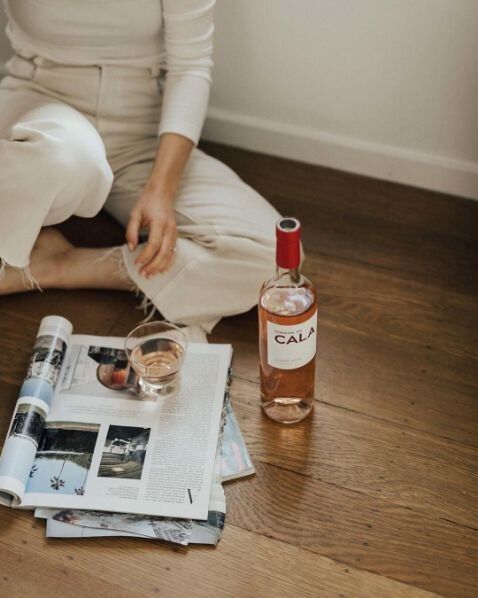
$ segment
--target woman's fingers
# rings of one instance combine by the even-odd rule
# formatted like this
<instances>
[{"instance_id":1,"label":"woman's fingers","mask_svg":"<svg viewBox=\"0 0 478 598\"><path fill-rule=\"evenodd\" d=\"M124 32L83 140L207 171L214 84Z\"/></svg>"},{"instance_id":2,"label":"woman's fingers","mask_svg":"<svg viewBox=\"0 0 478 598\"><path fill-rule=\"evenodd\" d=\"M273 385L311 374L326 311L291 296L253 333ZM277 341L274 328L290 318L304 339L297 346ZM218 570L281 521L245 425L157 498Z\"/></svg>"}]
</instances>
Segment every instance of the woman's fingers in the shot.
<instances>
[{"instance_id":1,"label":"woman's fingers","mask_svg":"<svg viewBox=\"0 0 478 598\"><path fill-rule=\"evenodd\" d=\"M148 277L150 277L160 272L163 272L169 268L174 258L177 236L177 230L175 225L171 223L166 227L161 241L161 245L159 250L154 257L143 269L142 273Z\"/></svg>"},{"instance_id":2,"label":"woman's fingers","mask_svg":"<svg viewBox=\"0 0 478 598\"><path fill-rule=\"evenodd\" d=\"M134 262L141 267L140 274L144 274L145 267L154 257L160 249L165 223L161 221L155 220L150 223L149 230L148 240L143 250Z\"/></svg>"},{"instance_id":3,"label":"woman's fingers","mask_svg":"<svg viewBox=\"0 0 478 598\"><path fill-rule=\"evenodd\" d=\"M138 238L141 221L140 217L133 211L130 216L127 227L126 234L126 239L128 246L129 250L132 251L137 247L138 242Z\"/></svg>"},{"instance_id":4,"label":"woman's fingers","mask_svg":"<svg viewBox=\"0 0 478 598\"><path fill-rule=\"evenodd\" d=\"M149 277L165 270L170 264L173 258L177 235L177 230L174 212L171 206L157 206L153 209L142 206L132 211L126 234L129 247L137 247L140 225L146 225L149 229L148 240L136 258L134 263L138 266L140 275Z\"/></svg>"}]
</instances>

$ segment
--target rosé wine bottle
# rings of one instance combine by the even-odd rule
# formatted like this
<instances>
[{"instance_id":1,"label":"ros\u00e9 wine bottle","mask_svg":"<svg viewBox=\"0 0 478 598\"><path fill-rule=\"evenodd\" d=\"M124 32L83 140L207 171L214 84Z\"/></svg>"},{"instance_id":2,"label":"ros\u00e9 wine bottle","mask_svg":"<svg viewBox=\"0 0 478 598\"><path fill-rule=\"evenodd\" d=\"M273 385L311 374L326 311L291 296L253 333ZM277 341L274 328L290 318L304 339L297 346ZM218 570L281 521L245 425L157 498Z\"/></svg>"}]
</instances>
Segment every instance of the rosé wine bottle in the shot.
<instances>
[{"instance_id":1,"label":"ros\u00e9 wine bottle","mask_svg":"<svg viewBox=\"0 0 478 598\"><path fill-rule=\"evenodd\" d=\"M258 305L259 315L259 342L261 389L261 404L264 411L270 418L278 422L287 424L299 422L311 412L314 403L315 365L317 334L317 297L314 285L300 273L300 222L294 218L281 218L276 225L277 246L276 251L277 274L262 286Z\"/></svg>"}]
</instances>

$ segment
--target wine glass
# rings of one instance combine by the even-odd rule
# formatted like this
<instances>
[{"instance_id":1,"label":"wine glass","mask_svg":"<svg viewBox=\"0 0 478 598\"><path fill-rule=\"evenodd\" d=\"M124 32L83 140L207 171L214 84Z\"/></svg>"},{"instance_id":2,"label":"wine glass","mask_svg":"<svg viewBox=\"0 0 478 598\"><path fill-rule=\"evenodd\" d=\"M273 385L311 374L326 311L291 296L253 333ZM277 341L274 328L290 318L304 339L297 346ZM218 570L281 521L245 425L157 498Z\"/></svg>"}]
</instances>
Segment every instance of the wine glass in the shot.
<instances>
[{"instance_id":1,"label":"wine glass","mask_svg":"<svg viewBox=\"0 0 478 598\"><path fill-rule=\"evenodd\" d=\"M180 373L187 349L187 338L179 327L167 321L155 321L141 324L132 330L125 339L125 351L130 364L139 378L139 393L144 398L154 398L170 396L176 393L179 387Z\"/></svg>"}]
</instances>

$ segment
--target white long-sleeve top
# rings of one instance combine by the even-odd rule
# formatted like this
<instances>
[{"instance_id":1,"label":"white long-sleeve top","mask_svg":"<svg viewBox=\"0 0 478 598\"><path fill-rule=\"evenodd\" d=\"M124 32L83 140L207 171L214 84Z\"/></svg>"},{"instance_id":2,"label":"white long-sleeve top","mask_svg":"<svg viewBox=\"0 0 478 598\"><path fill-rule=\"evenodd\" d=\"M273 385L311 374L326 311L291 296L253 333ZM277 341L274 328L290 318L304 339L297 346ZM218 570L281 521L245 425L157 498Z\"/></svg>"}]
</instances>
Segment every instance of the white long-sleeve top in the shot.
<instances>
[{"instance_id":1,"label":"white long-sleeve top","mask_svg":"<svg viewBox=\"0 0 478 598\"><path fill-rule=\"evenodd\" d=\"M170 132L181 134L197 144L204 121L210 92L213 43L213 8L216 0L40 0L3 0L8 17L7 34L15 52L28 59L39 57L64 65L88 66L95 65L122 65L163 68L167 70L159 129L159 134Z\"/></svg>"}]
</instances>

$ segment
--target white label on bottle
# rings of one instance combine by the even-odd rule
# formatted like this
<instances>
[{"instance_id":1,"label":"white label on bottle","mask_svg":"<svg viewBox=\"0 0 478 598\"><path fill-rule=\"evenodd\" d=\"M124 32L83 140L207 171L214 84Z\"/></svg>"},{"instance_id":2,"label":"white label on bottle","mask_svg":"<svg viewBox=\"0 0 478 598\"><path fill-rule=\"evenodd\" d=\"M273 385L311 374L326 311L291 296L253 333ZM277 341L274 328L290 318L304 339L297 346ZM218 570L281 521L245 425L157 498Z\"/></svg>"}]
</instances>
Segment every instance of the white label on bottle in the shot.
<instances>
[{"instance_id":1,"label":"white label on bottle","mask_svg":"<svg viewBox=\"0 0 478 598\"><path fill-rule=\"evenodd\" d=\"M268 321L267 324L267 360L269 365L276 368L289 370L299 368L310 362L314 357L316 353L317 325L317 310L307 321L294 325L283 325Z\"/></svg>"}]
</instances>

